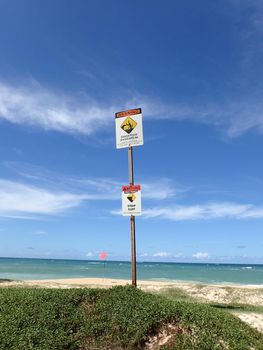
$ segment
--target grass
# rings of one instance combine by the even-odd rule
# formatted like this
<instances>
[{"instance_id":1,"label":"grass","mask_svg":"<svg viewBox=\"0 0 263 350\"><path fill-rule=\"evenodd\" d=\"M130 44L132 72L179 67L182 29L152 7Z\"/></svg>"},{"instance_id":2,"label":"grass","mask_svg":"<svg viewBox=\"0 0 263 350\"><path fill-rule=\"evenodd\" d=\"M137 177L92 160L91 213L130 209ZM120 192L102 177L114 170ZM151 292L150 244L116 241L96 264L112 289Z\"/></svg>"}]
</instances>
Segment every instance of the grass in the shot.
<instances>
[{"instance_id":1,"label":"grass","mask_svg":"<svg viewBox=\"0 0 263 350\"><path fill-rule=\"evenodd\" d=\"M225 302L227 303L209 302L210 301L203 302L191 296L182 289L174 287L172 288L163 289L157 293L171 300L176 301L186 301L190 303L207 304L214 308L223 309L227 311L233 312L234 311L246 312L263 313L263 307L262 305L258 306L241 303Z\"/></svg>"},{"instance_id":2,"label":"grass","mask_svg":"<svg viewBox=\"0 0 263 350\"><path fill-rule=\"evenodd\" d=\"M181 288L173 287L171 288L167 288L159 290L161 291L155 292L153 293L157 294L156 293L161 295L169 299L179 301L196 302L196 298L192 297L182 289Z\"/></svg>"},{"instance_id":3,"label":"grass","mask_svg":"<svg viewBox=\"0 0 263 350\"><path fill-rule=\"evenodd\" d=\"M115 287L107 290L97 289L68 289L0 288L0 350L84 350L117 349L143 349L148 338L158 332L169 324L174 326L173 338L161 349L204 350L223 349L234 350L263 349L263 336L227 312L210 306L182 300L170 300L161 296L146 293L132 287Z\"/></svg>"}]
</instances>

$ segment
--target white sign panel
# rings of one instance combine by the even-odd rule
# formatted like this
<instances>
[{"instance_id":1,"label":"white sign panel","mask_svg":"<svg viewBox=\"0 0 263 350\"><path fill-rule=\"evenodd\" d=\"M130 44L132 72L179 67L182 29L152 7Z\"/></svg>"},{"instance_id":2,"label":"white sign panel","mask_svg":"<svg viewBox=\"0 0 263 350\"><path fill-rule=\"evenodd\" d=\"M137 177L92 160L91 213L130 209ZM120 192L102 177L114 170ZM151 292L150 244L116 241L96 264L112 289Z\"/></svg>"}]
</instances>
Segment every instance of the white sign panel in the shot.
<instances>
[{"instance_id":1,"label":"white sign panel","mask_svg":"<svg viewBox=\"0 0 263 350\"><path fill-rule=\"evenodd\" d=\"M137 216L141 215L141 186L139 185L131 185L127 186L122 186L122 215L125 216L131 216L129 215Z\"/></svg>"},{"instance_id":2,"label":"white sign panel","mask_svg":"<svg viewBox=\"0 0 263 350\"><path fill-rule=\"evenodd\" d=\"M116 148L123 148L131 146L136 146L143 145L143 138L142 117L141 108L137 108L139 109L135 109L119 112L115 114L116 138Z\"/></svg>"}]
</instances>

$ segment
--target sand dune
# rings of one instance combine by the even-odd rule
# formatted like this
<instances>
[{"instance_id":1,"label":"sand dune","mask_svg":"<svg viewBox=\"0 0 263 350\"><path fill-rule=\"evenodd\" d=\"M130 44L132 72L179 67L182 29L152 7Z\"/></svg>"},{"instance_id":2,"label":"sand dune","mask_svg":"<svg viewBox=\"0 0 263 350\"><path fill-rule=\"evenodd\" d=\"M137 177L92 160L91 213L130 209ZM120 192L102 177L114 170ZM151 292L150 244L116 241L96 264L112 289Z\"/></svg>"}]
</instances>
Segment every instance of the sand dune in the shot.
<instances>
[{"instance_id":1,"label":"sand dune","mask_svg":"<svg viewBox=\"0 0 263 350\"><path fill-rule=\"evenodd\" d=\"M263 285L238 285L234 284L228 285L209 285L186 282L171 282L149 281L138 281L138 287L146 291L159 292L172 288L178 288L182 290L188 295L197 300L204 302L211 302L228 304L230 303L247 304L255 306L263 306ZM73 278L69 279L60 279L19 281L1 280L0 287L12 286L23 287L30 286L50 288L81 288L85 287L106 288L119 285L127 285L132 283L128 280L111 279L101 278ZM242 320L263 333L263 314L252 312L232 312Z\"/></svg>"}]
</instances>

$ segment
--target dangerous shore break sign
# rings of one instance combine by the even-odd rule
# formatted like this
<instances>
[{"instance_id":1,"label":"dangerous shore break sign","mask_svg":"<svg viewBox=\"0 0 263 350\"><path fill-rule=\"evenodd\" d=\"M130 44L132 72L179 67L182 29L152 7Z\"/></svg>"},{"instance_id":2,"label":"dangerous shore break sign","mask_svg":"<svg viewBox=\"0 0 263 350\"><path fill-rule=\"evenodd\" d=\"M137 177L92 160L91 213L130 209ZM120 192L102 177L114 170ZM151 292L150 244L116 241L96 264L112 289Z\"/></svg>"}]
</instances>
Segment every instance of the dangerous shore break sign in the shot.
<instances>
[{"instance_id":1,"label":"dangerous shore break sign","mask_svg":"<svg viewBox=\"0 0 263 350\"><path fill-rule=\"evenodd\" d=\"M142 115L141 108L136 108L138 109L133 109L116 113L115 115L116 137L116 148L123 148L131 146L136 146L143 145L143 138L142 119Z\"/></svg>"},{"instance_id":2,"label":"dangerous shore break sign","mask_svg":"<svg viewBox=\"0 0 263 350\"><path fill-rule=\"evenodd\" d=\"M131 216L129 215L137 216L141 215L141 186L139 185L131 185L127 186L122 186L122 215L125 216Z\"/></svg>"}]
</instances>

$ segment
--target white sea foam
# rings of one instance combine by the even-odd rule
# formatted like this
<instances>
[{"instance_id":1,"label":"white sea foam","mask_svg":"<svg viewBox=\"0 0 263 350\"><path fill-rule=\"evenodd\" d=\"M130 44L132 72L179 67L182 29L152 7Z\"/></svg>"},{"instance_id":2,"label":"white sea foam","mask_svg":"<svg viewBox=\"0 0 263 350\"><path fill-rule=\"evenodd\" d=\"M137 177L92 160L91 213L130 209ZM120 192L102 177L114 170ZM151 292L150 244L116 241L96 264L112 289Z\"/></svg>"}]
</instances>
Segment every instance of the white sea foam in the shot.
<instances>
[{"instance_id":1,"label":"white sea foam","mask_svg":"<svg viewBox=\"0 0 263 350\"><path fill-rule=\"evenodd\" d=\"M104 263L101 262L88 262L89 265L100 265Z\"/></svg>"}]
</instances>

